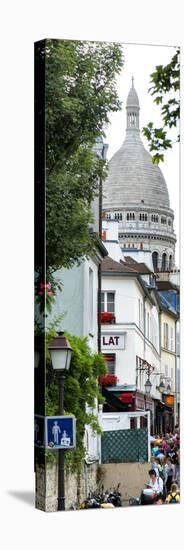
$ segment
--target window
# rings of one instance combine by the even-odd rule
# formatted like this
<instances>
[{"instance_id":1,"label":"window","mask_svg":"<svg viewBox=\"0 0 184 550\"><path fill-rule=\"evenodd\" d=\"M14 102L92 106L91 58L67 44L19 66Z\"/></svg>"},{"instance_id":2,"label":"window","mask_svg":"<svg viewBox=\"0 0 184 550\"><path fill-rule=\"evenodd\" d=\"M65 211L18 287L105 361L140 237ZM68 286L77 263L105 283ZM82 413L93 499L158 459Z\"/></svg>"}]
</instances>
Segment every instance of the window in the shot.
<instances>
[{"instance_id":1,"label":"window","mask_svg":"<svg viewBox=\"0 0 184 550\"><path fill-rule=\"evenodd\" d=\"M168 349L168 342L169 344L168 339L168 323L164 323L164 348L167 349Z\"/></svg>"},{"instance_id":2,"label":"window","mask_svg":"<svg viewBox=\"0 0 184 550\"><path fill-rule=\"evenodd\" d=\"M166 253L163 253L162 258L162 264L161 268L163 272L166 271L167 265L167 257Z\"/></svg>"},{"instance_id":3,"label":"window","mask_svg":"<svg viewBox=\"0 0 184 550\"><path fill-rule=\"evenodd\" d=\"M141 307L140 298L138 301L138 308L139 322L139 327L140 329L141 321Z\"/></svg>"},{"instance_id":4,"label":"window","mask_svg":"<svg viewBox=\"0 0 184 550\"><path fill-rule=\"evenodd\" d=\"M107 292L107 311L110 312L114 313L114 293L111 293Z\"/></svg>"},{"instance_id":5,"label":"window","mask_svg":"<svg viewBox=\"0 0 184 550\"><path fill-rule=\"evenodd\" d=\"M175 369L171 368L171 389L173 392L174 388L174 370Z\"/></svg>"},{"instance_id":6,"label":"window","mask_svg":"<svg viewBox=\"0 0 184 550\"><path fill-rule=\"evenodd\" d=\"M147 338L149 339L150 332L149 329L149 313L147 313Z\"/></svg>"},{"instance_id":7,"label":"window","mask_svg":"<svg viewBox=\"0 0 184 550\"><path fill-rule=\"evenodd\" d=\"M167 222L166 217L161 216L161 224L166 224L166 220Z\"/></svg>"},{"instance_id":8,"label":"window","mask_svg":"<svg viewBox=\"0 0 184 550\"><path fill-rule=\"evenodd\" d=\"M172 224L172 222L170 218L168 220L168 226L171 226Z\"/></svg>"},{"instance_id":9,"label":"window","mask_svg":"<svg viewBox=\"0 0 184 550\"><path fill-rule=\"evenodd\" d=\"M158 252L153 252L152 256L153 264L154 271L157 271L158 269Z\"/></svg>"},{"instance_id":10,"label":"window","mask_svg":"<svg viewBox=\"0 0 184 550\"><path fill-rule=\"evenodd\" d=\"M114 375L115 374L116 360L115 362L116 356L115 354L106 354L105 356L104 354L104 359L105 359L107 364L108 374L110 374Z\"/></svg>"},{"instance_id":11,"label":"window","mask_svg":"<svg viewBox=\"0 0 184 550\"><path fill-rule=\"evenodd\" d=\"M135 220L135 213L133 212L128 212L126 218L127 216L127 221L130 221Z\"/></svg>"},{"instance_id":12,"label":"window","mask_svg":"<svg viewBox=\"0 0 184 550\"><path fill-rule=\"evenodd\" d=\"M151 221L155 223L158 223L158 215L152 214L151 217Z\"/></svg>"},{"instance_id":13,"label":"window","mask_svg":"<svg viewBox=\"0 0 184 550\"><path fill-rule=\"evenodd\" d=\"M120 212L116 212L114 216L115 220L122 221L122 213Z\"/></svg>"},{"instance_id":14,"label":"window","mask_svg":"<svg viewBox=\"0 0 184 550\"><path fill-rule=\"evenodd\" d=\"M169 258L169 270L173 269L172 268L172 255L170 255Z\"/></svg>"},{"instance_id":15,"label":"window","mask_svg":"<svg viewBox=\"0 0 184 550\"><path fill-rule=\"evenodd\" d=\"M114 313L115 311L115 293L113 292L105 292L105 291L101 293L101 312L109 312Z\"/></svg>"},{"instance_id":16,"label":"window","mask_svg":"<svg viewBox=\"0 0 184 550\"><path fill-rule=\"evenodd\" d=\"M170 332L170 350L173 351L174 351L174 331L173 327L171 327Z\"/></svg>"},{"instance_id":17,"label":"window","mask_svg":"<svg viewBox=\"0 0 184 550\"><path fill-rule=\"evenodd\" d=\"M147 221L148 218L147 213L140 213L139 216L139 220L142 221Z\"/></svg>"},{"instance_id":18,"label":"window","mask_svg":"<svg viewBox=\"0 0 184 550\"><path fill-rule=\"evenodd\" d=\"M168 377L168 365L165 365L165 376Z\"/></svg>"}]
</instances>

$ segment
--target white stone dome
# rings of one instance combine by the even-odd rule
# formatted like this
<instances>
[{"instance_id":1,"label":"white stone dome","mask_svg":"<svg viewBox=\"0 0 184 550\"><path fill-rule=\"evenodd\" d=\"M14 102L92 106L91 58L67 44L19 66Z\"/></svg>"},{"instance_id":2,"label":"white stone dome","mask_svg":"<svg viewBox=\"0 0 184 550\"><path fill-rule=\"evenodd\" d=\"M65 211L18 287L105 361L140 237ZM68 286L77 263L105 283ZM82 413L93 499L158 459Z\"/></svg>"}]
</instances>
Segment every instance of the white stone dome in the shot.
<instances>
[{"instance_id":1,"label":"white stone dome","mask_svg":"<svg viewBox=\"0 0 184 550\"><path fill-rule=\"evenodd\" d=\"M157 165L153 164L151 155L145 149L137 130L127 130L127 136L122 146L113 156L109 163L108 175L103 188L103 208L107 209L111 208L115 208L119 209L127 207L140 206L153 206L157 211L157 208L170 208L169 195L165 179L160 169Z\"/></svg>"},{"instance_id":2,"label":"white stone dome","mask_svg":"<svg viewBox=\"0 0 184 550\"><path fill-rule=\"evenodd\" d=\"M141 247L152 252L155 272L159 269L164 271L172 268L174 264L175 246L176 238L173 227L174 215L173 211L170 207L169 195L166 182L159 166L153 164L151 155L145 148L140 136L139 121L139 99L134 87L134 83L132 78L132 87L129 92L126 105L127 119L126 137L120 149L114 154L109 163L108 174L103 186L103 203L102 208L106 213L107 219L114 220L118 220L118 237L123 249L132 248L137 250Z\"/></svg>"}]
</instances>

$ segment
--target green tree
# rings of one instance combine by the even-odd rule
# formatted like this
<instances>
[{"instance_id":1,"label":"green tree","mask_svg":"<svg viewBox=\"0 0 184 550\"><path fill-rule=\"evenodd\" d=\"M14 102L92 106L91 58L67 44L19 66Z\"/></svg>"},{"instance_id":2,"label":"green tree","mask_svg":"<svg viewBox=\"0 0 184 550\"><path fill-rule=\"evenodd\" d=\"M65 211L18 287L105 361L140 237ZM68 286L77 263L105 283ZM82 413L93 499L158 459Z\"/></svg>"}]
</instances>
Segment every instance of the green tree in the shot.
<instances>
[{"instance_id":1,"label":"green tree","mask_svg":"<svg viewBox=\"0 0 184 550\"><path fill-rule=\"evenodd\" d=\"M65 382L64 405L66 414L73 414L76 418L76 449L71 453L67 453L66 459L66 463L72 471L79 469L84 460L86 451L84 445L85 426L89 424L94 432L99 433L101 428L98 423L98 419L94 412L96 401L103 402L103 398L98 383L98 377L107 372L105 360L101 354L92 352L88 344L87 338L81 338L67 334L67 337L73 349L71 362L69 370L66 374ZM57 376L53 372L48 353L47 376L48 380L47 387L47 415L58 415L58 391ZM52 330L48 336L48 341L54 335Z\"/></svg>"},{"instance_id":2,"label":"green tree","mask_svg":"<svg viewBox=\"0 0 184 550\"><path fill-rule=\"evenodd\" d=\"M123 64L122 48L120 44L78 41L58 40L47 40L45 52L40 51L40 55L45 55L45 87L46 109L46 204L47 210L46 217L46 238L47 270L52 272L61 267L70 267L90 252L94 244L94 237L90 231L89 225L92 221L90 204L98 190L98 178L105 176L105 162L97 158L94 152L96 139L103 136L105 127L109 121L109 114L120 109L120 104L117 93L115 76L121 71Z\"/></svg>"},{"instance_id":3,"label":"green tree","mask_svg":"<svg viewBox=\"0 0 184 550\"><path fill-rule=\"evenodd\" d=\"M155 128L153 122L149 122L147 126L143 128L143 134L148 139L150 152L153 152L153 162L158 164L159 162L164 160L164 151L172 147L173 143L174 143L169 134L170 134L169 130L172 128L177 128L180 114L179 90L180 84L180 70L179 57L180 51L178 47L170 62L164 66L162 65L156 66L156 70L151 74L151 83L152 85L148 91L154 96L154 102L161 107L161 114L163 125L159 128ZM175 141L179 141L179 136L178 134Z\"/></svg>"}]
</instances>

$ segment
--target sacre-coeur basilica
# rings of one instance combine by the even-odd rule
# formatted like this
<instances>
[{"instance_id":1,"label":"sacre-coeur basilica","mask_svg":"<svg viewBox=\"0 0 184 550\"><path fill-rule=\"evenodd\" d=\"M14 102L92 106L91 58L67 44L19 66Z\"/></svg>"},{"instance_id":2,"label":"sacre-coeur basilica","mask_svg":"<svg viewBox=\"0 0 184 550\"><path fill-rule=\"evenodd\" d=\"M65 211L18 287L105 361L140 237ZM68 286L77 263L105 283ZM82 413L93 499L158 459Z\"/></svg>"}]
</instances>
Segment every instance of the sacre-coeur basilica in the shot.
<instances>
[{"instance_id":1,"label":"sacre-coeur basilica","mask_svg":"<svg viewBox=\"0 0 184 550\"><path fill-rule=\"evenodd\" d=\"M115 220L119 221L118 230L118 238L123 252L133 248L138 250L143 248L152 252L153 267L155 272L172 270L175 266L175 250L176 236L174 230L174 213L170 206L169 195L166 182L161 170L157 165L153 164L151 155L145 148L140 136L140 110L139 99L134 86L134 80L132 76L132 85L127 98L126 106L127 118L126 137L120 149L114 154L109 163L108 176L104 184L103 193L103 212L107 220Z\"/></svg>"}]
</instances>

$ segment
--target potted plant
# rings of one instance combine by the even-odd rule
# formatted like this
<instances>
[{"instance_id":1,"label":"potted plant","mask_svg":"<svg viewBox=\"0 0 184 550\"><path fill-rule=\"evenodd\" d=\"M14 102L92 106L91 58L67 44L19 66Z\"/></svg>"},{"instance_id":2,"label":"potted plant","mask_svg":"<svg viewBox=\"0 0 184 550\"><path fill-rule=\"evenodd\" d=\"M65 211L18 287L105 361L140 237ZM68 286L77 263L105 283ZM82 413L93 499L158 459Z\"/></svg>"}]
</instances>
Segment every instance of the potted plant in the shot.
<instances>
[{"instance_id":1,"label":"potted plant","mask_svg":"<svg viewBox=\"0 0 184 550\"><path fill-rule=\"evenodd\" d=\"M100 376L99 379L100 384L103 385L107 386L116 385L116 384L118 380L117 376L112 374L105 374L107 375Z\"/></svg>"},{"instance_id":2,"label":"potted plant","mask_svg":"<svg viewBox=\"0 0 184 550\"><path fill-rule=\"evenodd\" d=\"M115 323L115 318L114 313L110 312L102 312L101 315L101 323L107 323L112 324L110 323Z\"/></svg>"}]
</instances>

